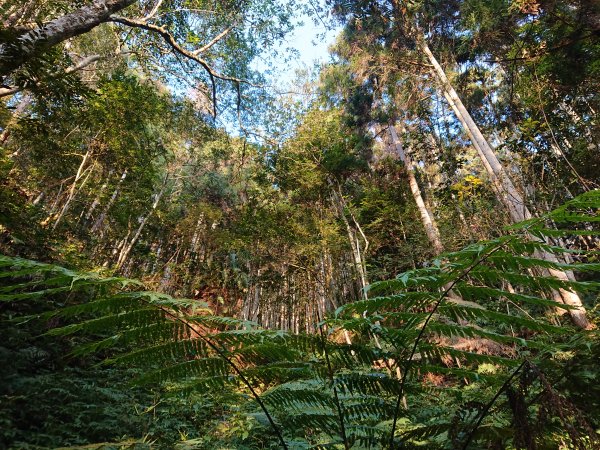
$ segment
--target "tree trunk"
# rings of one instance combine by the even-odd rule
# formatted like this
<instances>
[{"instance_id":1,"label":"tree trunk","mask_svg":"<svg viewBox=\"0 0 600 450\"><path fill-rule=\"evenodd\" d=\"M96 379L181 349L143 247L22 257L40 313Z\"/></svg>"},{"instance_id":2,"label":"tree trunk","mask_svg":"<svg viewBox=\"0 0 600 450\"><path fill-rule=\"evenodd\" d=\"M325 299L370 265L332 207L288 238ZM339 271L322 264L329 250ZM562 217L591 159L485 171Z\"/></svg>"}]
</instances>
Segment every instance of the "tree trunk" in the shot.
<instances>
[{"instance_id":1,"label":"tree trunk","mask_svg":"<svg viewBox=\"0 0 600 450\"><path fill-rule=\"evenodd\" d=\"M85 214L85 221L89 221L96 207L100 206L101 199L104 192L108 186L109 180L113 172L112 168L108 174L105 181L102 185L95 198L88 210Z\"/></svg>"},{"instance_id":2,"label":"tree trunk","mask_svg":"<svg viewBox=\"0 0 600 450\"><path fill-rule=\"evenodd\" d=\"M428 238L434 249L436 255L443 252L443 247L440 236L439 230L432 215L426 206L421 193L415 174L415 167L409 155L405 153L401 142L398 137L395 127L391 124L389 131L391 142L394 146L399 158L404 164L406 168L410 187L412 194L420 214L423 225Z\"/></svg>"},{"instance_id":3,"label":"tree trunk","mask_svg":"<svg viewBox=\"0 0 600 450\"><path fill-rule=\"evenodd\" d=\"M156 196L151 209L145 216L143 216L135 233L131 240L128 244L124 245L117 262L116 267L121 268L127 259L133 247L139 238L148 220L154 211L157 207L164 192L166 186L166 179L159 193Z\"/></svg>"},{"instance_id":4,"label":"tree trunk","mask_svg":"<svg viewBox=\"0 0 600 450\"><path fill-rule=\"evenodd\" d=\"M420 35L419 42L419 47L428 58L433 67L433 71L441 83L446 98L473 144L479 155L499 198L509 211L513 224L533 217L526 206L523 198L510 179L487 141L475 123L446 76L444 71L425 42L424 38ZM554 300L578 308L570 310L570 314L574 323L579 327L586 328L590 325L578 294L563 289L554 293ZM567 281L574 278L572 274L560 270L548 269L547 272L552 276L562 281ZM538 252L534 256L553 262L558 262L556 256L548 252Z\"/></svg>"},{"instance_id":5,"label":"tree trunk","mask_svg":"<svg viewBox=\"0 0 600 450\"><path fill-rule=\"evenodd\" d=\"M42 54L52 47L72 37L86 33L101 24L108 21L111 15L133 4L136 0L94 0L91 5L84 6L72 12L26 32L19 36L15 42L7 42L0 44L0 77L6 76L36 56Z\"/></svg>"},{"instance_id":6,"label":"tree trunk","mask_svg":"<svg viewBox=\"0 0 600 450\"><path fill-rule=\"evenodd\" d=\"M360 283L360 298L367 299L366 288L368 283L362 258L360 245L355 233L345 215L343 199L340 194L336 193L334 188L332 191L332 196L336 209L346 228L351 249L352 252L353 264Z\"/></svg>"},{"instance_id":7,"label":"tree trunk","mask_svg":"<svg viewBox=\"0 0 600 450\"><path fill-rule=\"evenodd\" d=\"M58 215L54 224L51 230L55 230L62 218L69 208L72 201L75 196L77 184L80 179L83 175L84 168L91 154L91 150L88 150L83 157L68 195L67 199L64 204L63 207Z\"/></svg>"},{"instance_id":8,"label":"tree trunk","mask_svg":"<svg viewBox=\"0 0 600 450\"><path fill-rule=\"evenodd\" d=\"M92 226L91 231L93 233L99 230L103 224L108 212L112 206L116 199L120 191L120 186L126 178L128 171L125 169L118 183L118 184L110 198L109 201L105 207L102 212Z\"/></svg>"}]
</instances>

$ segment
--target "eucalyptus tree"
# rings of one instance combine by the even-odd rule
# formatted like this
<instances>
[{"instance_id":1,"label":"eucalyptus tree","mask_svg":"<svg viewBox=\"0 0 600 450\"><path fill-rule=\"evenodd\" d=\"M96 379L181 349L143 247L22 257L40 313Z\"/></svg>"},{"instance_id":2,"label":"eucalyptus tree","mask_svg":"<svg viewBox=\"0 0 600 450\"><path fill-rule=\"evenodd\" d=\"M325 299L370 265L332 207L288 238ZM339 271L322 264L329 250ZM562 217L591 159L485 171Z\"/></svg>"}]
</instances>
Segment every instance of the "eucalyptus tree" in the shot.
<instances>
[{"instance_id":1,"label":"eucalyptus tree","mask_svg":"<svg viewBox=\"0 0 600 450\"><path fill-rule=\"evenodd\" d=\"M432 14L428 7L433 5L429 3L422 4L377 3L366 1L335 3L336 11L343 22L349 24L349 28L363 35L373 35L369 40L372 53L381 53L382 48L397 61L404 72L415 73L410 68L412 62L403 62L403 58L408 58L421 68L424 63L427 70L419 70L418 74L428 80L435 95L444 97L475 148L499 200L507 210L513 223L532 218L532 214L523 194L516 186L496 153L467 109L447 74L430 48L429 42L441 43L437 48L442 48L444 41L436 40L437 35L452 30L457 5L448 5ZM586 327L588 323L579 296L567 290L562 290L555 293L556 299L576 308L570 311L573 319L579 326ZM552 276L565 280L574 279L572 273L553 269L549 271ZM555 262L552 255L541 252L538 257ZM393 55L401 52L403 56Z\"/></svg>"},{"instance_id":2,"label":"eucalyptus tree","mask_svg":"<svg viewBox=\"0 0 600 450\"><path fill-rule=\"evenodd\" d=\"M403 145L399 138L394 125L390 125L389 130L391 145L393 145L400 159L406 167L410 188L414 199L420 214L422 223L429 240L436 254L441 254L444 249L441 239L440 232L433 214L424 202L422 193L415 175L416 168L410 156L404 150Z\"/></svg>"}]
</instances>

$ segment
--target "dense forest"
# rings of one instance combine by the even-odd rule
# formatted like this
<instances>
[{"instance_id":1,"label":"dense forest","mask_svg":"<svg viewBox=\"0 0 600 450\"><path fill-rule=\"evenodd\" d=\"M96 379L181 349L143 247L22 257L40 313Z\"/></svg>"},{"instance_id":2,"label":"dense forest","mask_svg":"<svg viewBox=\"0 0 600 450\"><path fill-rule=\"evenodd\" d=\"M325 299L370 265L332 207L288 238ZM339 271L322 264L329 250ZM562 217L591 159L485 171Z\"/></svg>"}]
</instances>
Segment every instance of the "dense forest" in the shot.
<instances>
[{"instance_id":1,"label":"dense forest","mask_svg":"<svg viewBox=\"0 0 600 450\"><path fill-rule=\"evenodd\" d=\"M600 2L593 0L0 0L0 449L84 448L89 449L600 449L600 94ZM283 69L299 56L288 41L306 22L330 31L313 39L336 34L326 61L285 76Z\"/></svg>"}]
</instances>

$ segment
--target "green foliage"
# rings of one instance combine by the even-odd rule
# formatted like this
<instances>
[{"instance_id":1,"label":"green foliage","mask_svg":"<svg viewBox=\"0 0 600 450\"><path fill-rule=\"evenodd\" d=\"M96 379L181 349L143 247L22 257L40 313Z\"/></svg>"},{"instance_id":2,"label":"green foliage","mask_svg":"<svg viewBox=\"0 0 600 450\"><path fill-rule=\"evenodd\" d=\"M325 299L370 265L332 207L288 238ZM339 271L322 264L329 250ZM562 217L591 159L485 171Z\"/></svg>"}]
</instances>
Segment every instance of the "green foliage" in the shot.
<instances>
[{"instance_id":1,"label":"green foliage","mask_svg":"<svg viewBox=\"0 0 600 450\"><path fill-rule=\"evenodd\" d=\"M1 95L22 89L0 107L0 254L0 288L0 372L0 446L20 448L74 446L93 448L516 448L596 448L600 417L598 314L598 191L597 131L598 7L594 1L499 0L382 2L342 0L326 3L345 27L332 50L332 63L322 68L318 87L301 85L302 97L289 94L277 107L254 63L292 28L292 17L309 2L176 0L160 2L137 1L119 15L142 18L156 6L145 27L111 23L38 52L15 66L4 57ZM422 34L534 216L543 214L582 191L587 193L544 217L505 229L507 213L451 111L417 43ZM13 54L18 35L82 6L72 0L8 0L0 5L0 53ZM447 253L432 249L406 179L411 168ZM159 27L187 51L195 51L214 71L251 82L224 80L182 57L152 26ZM414 168L402 164L384 139L387 125L396 123ZM562 302L570 289L578 292L592 326L585 331L570 326L580 312ZM234 137L216 126L240 123L244 137ZM96 55L82 71L74 67L88 55Z\"/></svg>"},{"instance_id":2,"label":"green foliage","mask_svg":"<svg viewBox=\"0 0 600 450\"><path fill-rule=\"evenodd\" d=\"M32 302L42 308L33 316L12 318L18 328L42 319L50 325L45 336L60 338L78 336L72 355L105 355L104 365L134 369L140 374L132 379L139 386L163 384L172 394L211 395L220 391L237 393L232 399L243 414L227 412L228 433L240 433L240 449L258 430L276 446L278 434L289 448L326 447L385 448L394 424L396 445L405 448L461 448L471 441L505 447L521 447L527 435L545 449L566 441L580 449L598 440L593 428L597 426L594 406L587 404L581 394L598 390L593 362L600 348L596 331L576 331L552 312L557 309L569 311L572 307L552 301L552 290L573 288L592 299L600 287L597 281L561 281L543 274L544 268L569 268L592 273L599 271L595 252L568 251L574 263L549 262L534 255L536 251L552 252L560 258L568 252L543 240L550 234L545 222L551 220L562 225L561 237L566 238L572 229L582 231L597 219L600 197L596 190L575 199L544 218L517 225L505 236L442 255L432 264L371 285L368 299L344 305L319 324L320 335L265 330L248 321L214 316L201 301L177 299L167 295L135 290L138 283L121 278L106 278L3 255L0 261L3 300L8 306ZM185 444L204 448L206 437Z\"/></svg>"}]
</instances>

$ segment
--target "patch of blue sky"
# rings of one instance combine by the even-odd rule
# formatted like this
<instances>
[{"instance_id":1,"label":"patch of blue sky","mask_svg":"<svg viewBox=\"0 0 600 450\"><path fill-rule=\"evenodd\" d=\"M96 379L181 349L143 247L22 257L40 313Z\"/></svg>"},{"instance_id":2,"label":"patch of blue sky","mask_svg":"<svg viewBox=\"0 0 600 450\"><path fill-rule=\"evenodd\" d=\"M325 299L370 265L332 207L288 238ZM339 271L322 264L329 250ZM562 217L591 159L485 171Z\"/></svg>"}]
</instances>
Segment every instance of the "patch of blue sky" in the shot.
<instances>
[{"instance_id":1,"label":"patch of blue sky","mask_svg":"<svg viewBox=\"0 0 600 450\"><path fill-rule=\"evenodd\" d=\"M298 19L302 22L278 45L269 52L254 61L252 68L264 74L266 78L266 86L270 93L276 96L290 96L298 98L302 96L300 85L308 79L316 78L321 67L331 61L331 57L329 53L329 48L335 41L341 29L331 27L328 21L316 20L307 15ZM221 117L217 122L233 135L241 133L237 121Z\"/></svg>"},{"instance_id":2,"label":"patch of blue sky","mask_svg":"<svg viewBox=\"0 0 600 450\"><path fill-rule=\"evenodd\" d=\"M304 21L303 25L297 27L281 46L280 51L285 52L288 48L291 52L291 57L272 61L273 75L279 80L273 80L286 85L292 83L296 77L298 71L313 69L330 61L329 48L334 42L339 30L330 28L321 23L315 24L313 20L307 17Z\"/></svg>"}]
</instances>

